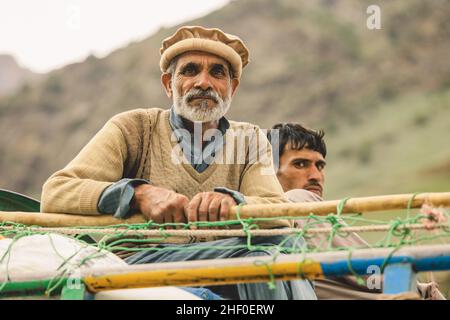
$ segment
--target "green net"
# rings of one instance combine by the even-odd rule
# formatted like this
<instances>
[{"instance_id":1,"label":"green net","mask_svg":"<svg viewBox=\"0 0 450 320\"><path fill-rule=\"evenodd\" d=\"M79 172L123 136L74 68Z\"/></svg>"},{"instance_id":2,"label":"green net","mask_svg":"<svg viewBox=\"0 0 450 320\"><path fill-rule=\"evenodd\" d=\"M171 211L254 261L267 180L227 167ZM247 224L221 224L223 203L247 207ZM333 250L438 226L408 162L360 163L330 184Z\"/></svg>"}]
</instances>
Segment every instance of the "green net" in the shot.
<instances>
[{"instance_id":1,"label":"green net","mask_svg":"<svg viewBox=\"0 0 450 320\"><path fill-rule=\"evenodd\" d=\"M316 252L348 251L349 262L354 250L364 248L392 248L391 254L403 246L425 243L448 242L450 235L450 225L449 212L441 208L433 208L429 207L413 213L411 208L412 198L404 215L389 221L369 218L360 213L341 214L347 199L342 199L337 208L337 212L322 216L312 214L300 217L240 218L239 207L236 220L209 222L174 223L157 224L152 221L138 224L122 224L102 227L50 228L23 225L11 222L0 223L0 235L12 239L8 249L0 258L0 264L8 264L11 249L17 240L30 235L60 233L78 239L80 243L99 249L79 262L80 266L102 254L103 250L114 253L122 257L127 257L138 252L174 251L187 250L197 251L204 250L224 250L271 251L274 262L279 254L304 254ZM192 243L230 237L238 236L246 240L239 245L219 246L214 243L206 242L200 246L185 246L180 243ZM281 220L288 220L299 227L261 230L259 224ZM252 242L254 236L266 236L281 234L284 238L280 243L259 245ZM383 235L379 239L369 242L362 240L354 241L354 237L361 232L376 232ZM60 277L54 282L49 284L48 293L59 286L64 277ZM97 240L94 242L86 243L86 236ZM303 238L305 245L295 245ZM270 274L270 264L266 264ZM273 287L273 278L269 285Z\"/></svg>"}]
</instances>

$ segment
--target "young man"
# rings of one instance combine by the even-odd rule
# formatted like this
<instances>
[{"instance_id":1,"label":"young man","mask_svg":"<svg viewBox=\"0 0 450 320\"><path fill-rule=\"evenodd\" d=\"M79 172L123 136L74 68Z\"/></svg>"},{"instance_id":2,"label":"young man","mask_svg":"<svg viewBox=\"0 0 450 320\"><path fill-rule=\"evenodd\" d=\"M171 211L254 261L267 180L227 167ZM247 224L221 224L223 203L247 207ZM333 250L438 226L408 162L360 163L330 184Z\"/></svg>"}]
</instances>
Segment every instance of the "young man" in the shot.
<instances>
[{"instance_id":1,"label":"young man","mask_svg":"<svg viewBox=\"0 0 450 320\"><path fill-rule=\"evenodd\" d=\"M278 163L274 163L277 169L276 174L278 179L282 186L284 191L293 197L295 197L297 192L311 200L321 200L322 198L325 179L325 171L326 163L325 159L327 151L325 143L323 139L324 131L315 131L307 129L298 124L276 124L272 129L278 131L278 149L272 152L278 152ZM273 140L269 131L269 139Z\"/></svg>"},{"instance_id":2,"label":"young man","mask_svg":"<svg viewBox=\"0 0 450 320\"><path fill-rule=\"evenodd\" d=\"M275 157L275 166L278 178L288 199L293 202L301 202L322 201L325 179L326 156L327 152L323 131L316 131L308 129L298 124L275 124L268 134L268 138L274 146L279 146L273 150ZM354 277L346 276L314 281L316 295L319 300L324 299L379 299L381 292L381 288L368 289L368 286L359 284ZM367 243L355 233L350 233L347 237L335 236L332 242L333 247L367 247ZM442 294L438 291L436 283L418 283L419 290L424 298L435 299L443 299ZM309 247L320 247L328 243L326 237L322 235L317 235L307 240ZM302 228L310 221L298 220L297 227ZM314 227L330 227L329 223L314 224Z\"/></svg>"}]
</instances>

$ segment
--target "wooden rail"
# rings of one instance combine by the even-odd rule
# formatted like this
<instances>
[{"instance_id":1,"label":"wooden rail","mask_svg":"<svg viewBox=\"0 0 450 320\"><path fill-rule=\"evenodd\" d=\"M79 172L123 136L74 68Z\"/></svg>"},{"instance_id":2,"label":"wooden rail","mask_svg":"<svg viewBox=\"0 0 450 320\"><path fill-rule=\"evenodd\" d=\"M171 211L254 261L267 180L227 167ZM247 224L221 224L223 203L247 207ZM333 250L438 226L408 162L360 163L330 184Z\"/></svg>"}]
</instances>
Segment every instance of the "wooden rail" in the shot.
<instances>
[{"instance_id":1,"label":"wooden rail","mask_svg":"<svg viewBox=\"0 0 450 320\"><path fill-rule=\"evenodd\" d=\"M28 225L33 225L47 227L103 226L123 224L133 224L146 222L145 218L141 215L137 214L127 219L121 220L108 215L87 215L44 213L18 212L10 212L0 211L0 222L13 222ZM370 212L400 209L406 209L411 201L411 208L419 208L426 203L437 207L441 206L446 207L450 207L450 192L443 192L439 193L423 193L415 196L411 194L389 195L353 198L347 200L341 213ZM316 215L326 215L332 213L336 213L338 206L341 200L306 203L285 203L275 204L245 205L240 208L240 218L247 218L254 217L263 218L268 218L288 216L306 216L312 213ZM230 211L231 219L236 219L238 207L232 207Z\"/></svg>"}]
</instances>

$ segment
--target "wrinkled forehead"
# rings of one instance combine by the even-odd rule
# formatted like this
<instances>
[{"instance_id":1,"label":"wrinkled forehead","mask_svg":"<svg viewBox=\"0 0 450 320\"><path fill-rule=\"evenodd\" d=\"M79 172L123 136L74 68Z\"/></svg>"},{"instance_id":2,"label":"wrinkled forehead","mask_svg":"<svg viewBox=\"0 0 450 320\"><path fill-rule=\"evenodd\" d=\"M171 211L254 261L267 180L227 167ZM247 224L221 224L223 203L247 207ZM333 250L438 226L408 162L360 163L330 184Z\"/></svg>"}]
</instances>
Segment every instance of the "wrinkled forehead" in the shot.
<instances>
[{"instance_id":1,"label":"wrinkled forehead","mask_svg":"<svg viewBox=\"0 0 450 320\"><path fill-rule=\"evenodd\" d=\"M189 51L182 54L177 57L178 61L177 66L182 66L190 63L194 63L200 65L205 65L207 66L217 64L223 65L225 68L229 68L229 62L226 60L216 55L210 53L198 51Z\"/></svg>"}]
</instances>

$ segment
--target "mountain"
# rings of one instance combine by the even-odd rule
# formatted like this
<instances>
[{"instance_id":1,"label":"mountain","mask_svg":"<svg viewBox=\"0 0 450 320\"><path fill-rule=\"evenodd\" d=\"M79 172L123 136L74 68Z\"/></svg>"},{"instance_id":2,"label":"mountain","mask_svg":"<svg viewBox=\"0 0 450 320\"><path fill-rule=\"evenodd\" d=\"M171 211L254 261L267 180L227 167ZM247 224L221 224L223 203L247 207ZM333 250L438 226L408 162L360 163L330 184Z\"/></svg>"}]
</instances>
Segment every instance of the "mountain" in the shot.
<instances>
[{"instance_id":1,"label":"mountain","mask_svg":"<svg viewBox=\"0 0 450 320\"><path fill-rule=\"evenodd\" d=\"M24 68L20 67L16 61L12 56L4 54L0 54L0 96L11 93L16 89L26 82L34 79L38 76L29 70Z\"/></svg>"},{"instance_id":2,"label":"mountain","mask_svg":"<svg viewBox=\"0 0 450 320\"><path fill-rule=\"evenodd\" d=\"M243 38L250 49L250 64L246 68L229 116L233 119L256 123L265 128L282 121L301 122L311 127L325 129L328 149L327 165L326 198L426 191L450 191L450 175L450 0L422 1L338 0L237 0L214 12L185 24L220 28ZM0 98L0 187L17 191L39 198L42 185L49 175L69 162L111 116L122 111L140 107L169 107L170 101L165 97L160 83L159 54L160 41L177 30L178 26L163 28L143 41L132 43L101 59L91 56L81 63L72 64L45 75L37 81L23 85L13 94ZM381 7L382 30L369 30L366 26L366 7L376 3ZM393 217L377 214L378 219Z\"/></svg>"},{"instance_id":3,"label":"mountain","mask_svg":"<svg viewBox=\"0 0 450 320\"><path fill-rule=\"evenodd\" d=\"M350 1L241 0L233 1L221 9L186 24L221 28L242 37L250 49L250 64L246 68L230 114L232 119L254 122L265 128L279 121L301 122L312 127L325 129L329 149L327 194L329 198L381 193L448 190L450 186L450 151L448 147L450 110L450 60L447 55L450 50L450 0L376 1L382 9L382 30L369 30L366 26L366 7L375 1ZM49 175L66 164L113 114L138 107L169 107L170 101L165 97L160 83L159 52L161 40L174 32L179 26L169 28L163 28L143 41L132 43L101 59L91 56L81 63L72 64L48 74L37 82L23 86L14 94L0 99L0 186L39 197L42 184Z\"/></svg>"}]
</instances>

